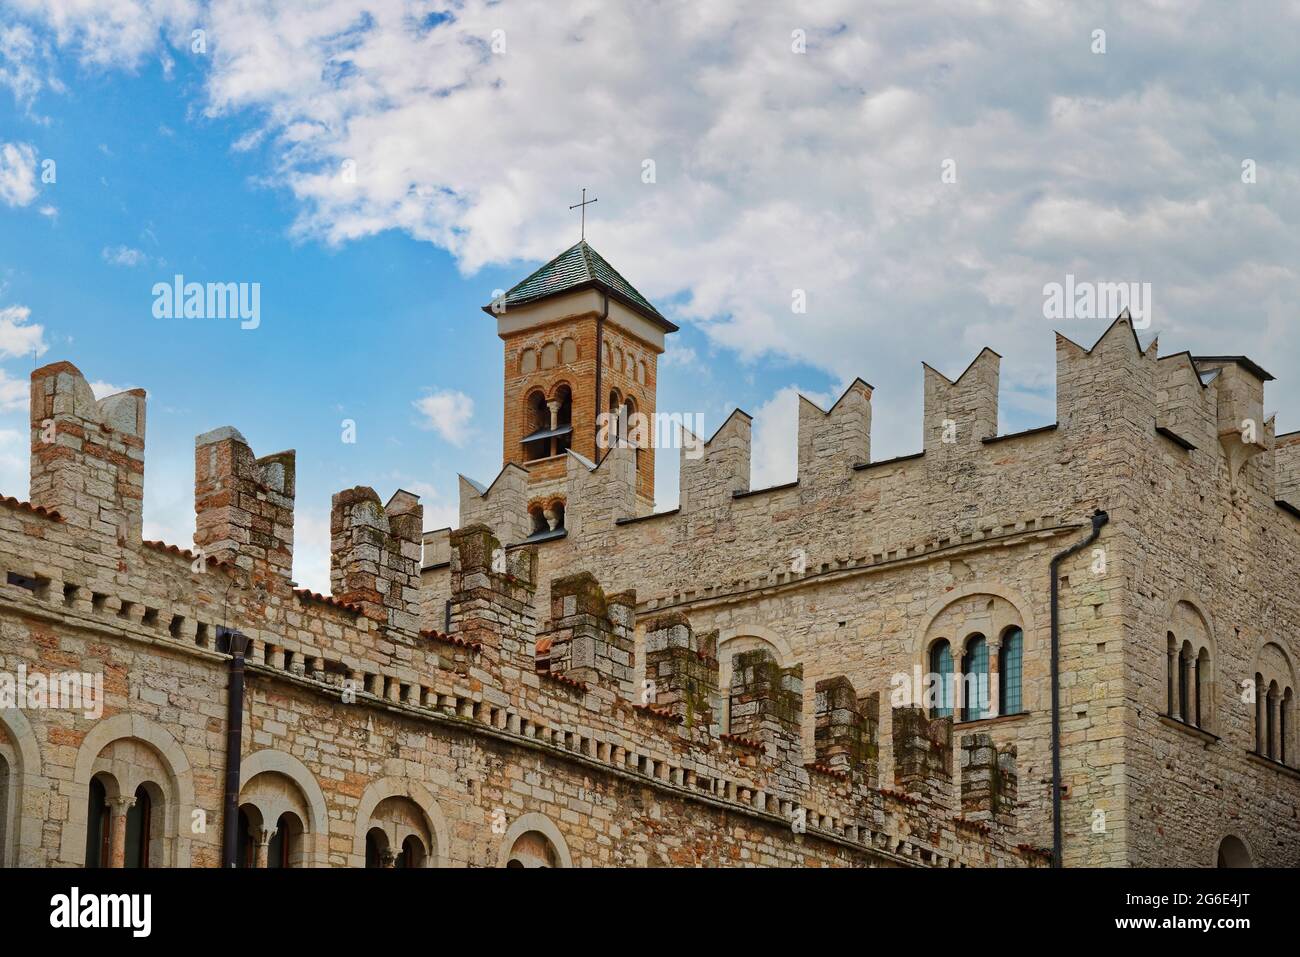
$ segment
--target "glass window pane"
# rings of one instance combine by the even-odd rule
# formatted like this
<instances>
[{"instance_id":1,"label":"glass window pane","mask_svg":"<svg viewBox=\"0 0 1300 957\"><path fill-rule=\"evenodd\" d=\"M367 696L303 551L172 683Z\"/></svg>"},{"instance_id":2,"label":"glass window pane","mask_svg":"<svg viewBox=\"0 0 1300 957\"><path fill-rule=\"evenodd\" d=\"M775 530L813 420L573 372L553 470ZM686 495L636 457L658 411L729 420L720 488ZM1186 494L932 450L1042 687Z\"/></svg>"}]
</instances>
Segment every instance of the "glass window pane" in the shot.
<instances>
[{"instance_id":1,"label":"glass window pane","mask_svg":"<svg viewBox=\"0 0 1300 957\"><path fill-rule=\"evenodd\" d=\"M1001 646L999 667L1000 687L1000 708L1002 714L1017 714L1022 712L1022 654L1023 634L1020 629L1013 629L1005 635Z\"/></svg>"}]
</instances>

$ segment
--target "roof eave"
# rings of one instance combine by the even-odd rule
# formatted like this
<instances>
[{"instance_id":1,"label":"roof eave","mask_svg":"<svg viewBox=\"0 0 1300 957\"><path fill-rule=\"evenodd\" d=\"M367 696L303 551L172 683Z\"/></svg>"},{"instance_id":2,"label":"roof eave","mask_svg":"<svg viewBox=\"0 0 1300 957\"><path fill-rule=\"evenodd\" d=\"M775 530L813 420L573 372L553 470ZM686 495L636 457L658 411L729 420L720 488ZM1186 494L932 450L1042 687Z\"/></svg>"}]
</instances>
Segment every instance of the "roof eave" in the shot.
<instances>
[{"instance_id":1,"label":"roof eave","mask_svg":"<svg viewBox=\"0 0 1300 957\"><path fill-rule=\"evenodd\" d=\"M667 333L679 331L679 327L653 309L649 309L619 291L600 279L593 278L566 288L523 299L507 305L505 312L514 307L532 305L553 298L590 289L599 290L657 326ZM493 309L492 304L480 307L482 311L488 315L499 316L504 314Z\"/></svg>"}]
</instances>

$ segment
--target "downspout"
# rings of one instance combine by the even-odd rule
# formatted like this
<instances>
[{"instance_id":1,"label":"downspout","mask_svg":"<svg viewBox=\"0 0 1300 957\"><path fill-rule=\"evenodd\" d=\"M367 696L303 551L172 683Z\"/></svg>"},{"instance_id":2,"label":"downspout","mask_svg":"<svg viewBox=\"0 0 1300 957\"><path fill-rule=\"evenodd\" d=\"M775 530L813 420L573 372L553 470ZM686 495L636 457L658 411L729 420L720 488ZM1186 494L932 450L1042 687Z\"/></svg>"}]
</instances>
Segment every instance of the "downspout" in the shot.
<instances>
[{"instance_id":1,"label":"downspout","mask_svg":"<svg viewBox=\"0 0 1300 957\"><path fill-rule=\"evenodd\" d=\"M238 797L240 785L242 740L242 719L245 678L245 657L248 641L247 637L238 631L230 630L228 634L231 657L229 664L226 762L224 795L222 868L236 867L238 827Z\"/></svg>"},{"instance_id":2,"label":"downspout","mask_svg":"<svg viewBox=\"0 0 1300 957\"><path fill-rule=\"evenodd\" d=\"M596 321L596 352L595 359L596 363L594 407L596 411L595 422L595 436L593 461L599 464L602 458L599 454L600 418L603 406L602 374L604 354L603 349L603 328L609 312L609 297L608 292L603 292L603 309Z\"/></svg>"},{"instance_id":3,"label":"downspout","mask_svg":"<svg viewBox=\"0 0 1300 957\"><path fill-rule=\"evenodd\" d=\"M1050 616L1051 694L1052 721L1051 732L1052 770L1052 803L1053 827L1052 868L1060 868L1062 864L1061 774L1060 729L1060 695L1059 676L1060 660L1059 617L1059 567L1063 561L1092 544L1098 539L1102 528L1109 520L1108 513L1099 509L1091 515L1092 527L1088 536L1053 557L1050 563Z\"/></svg>"}]
</instances>

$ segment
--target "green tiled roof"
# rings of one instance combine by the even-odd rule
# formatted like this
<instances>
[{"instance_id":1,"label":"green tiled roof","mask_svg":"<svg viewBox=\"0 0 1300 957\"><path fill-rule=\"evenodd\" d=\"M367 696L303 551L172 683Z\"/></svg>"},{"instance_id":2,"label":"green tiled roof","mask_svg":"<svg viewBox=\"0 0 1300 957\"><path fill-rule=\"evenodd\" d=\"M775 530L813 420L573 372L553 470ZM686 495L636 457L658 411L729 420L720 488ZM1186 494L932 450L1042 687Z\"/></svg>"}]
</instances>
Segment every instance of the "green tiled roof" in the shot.
<instances>
[{"instance_id":1,"label":"green tiled roof","mask_svg":"<svg viewBox=\"0 0 1300 957\"><path fill-rule=\"evenodd\" d=\"M595 287L607 292L671 331L677 328L666 318L592 247L583 240L566 250L506 292L503 298L506 307L528 303L581 288Z\"/></svg>"}]
</instances>

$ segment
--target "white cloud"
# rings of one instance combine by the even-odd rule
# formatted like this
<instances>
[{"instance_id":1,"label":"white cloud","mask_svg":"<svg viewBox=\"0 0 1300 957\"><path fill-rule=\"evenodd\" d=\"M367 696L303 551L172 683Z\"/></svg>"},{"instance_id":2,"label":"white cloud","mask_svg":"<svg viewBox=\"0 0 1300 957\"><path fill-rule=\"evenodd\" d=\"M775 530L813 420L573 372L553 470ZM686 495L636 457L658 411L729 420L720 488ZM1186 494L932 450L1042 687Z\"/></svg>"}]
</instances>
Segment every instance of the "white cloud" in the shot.
<instances>
[{"instance_id":1,"label":"white cloud","mask_svg":"<svg viewBox=\"0 0 1300 957\"><path fill-rule=\"evenodd\" d=\"M112 247L106 247L102 250L101 255L105 262L111 265L126 267L134 267L149 262L149 257L143 251L123 245Z\"/></svg>"},{"instance_id":2,"label":"white cloud","mask_svg":"<svg viewBox=\"0 0 1300 957\"><path fill-rule=\"evenodd\" d=\"M42 57L42 47L32 30L23 24L12 24L0 27L0 86L9 87L17 104L29 107L44 84L38 64Z\"/></svg>"},{"instance_id":3,"label":"white cloud","mask_svg":"<svg viewBox=\"0 0 1300 957\"><path fill-rule=\"evenodd\" d=\"M1290 50L1300 11L1293 3L1224 31L1212 16L1171 21L1163 3L1048 5L913 5L827 0L792 14L786 5L573 2L463 0L446 22L429 25L430 5L416 0L319 0L310 4L226 2L199 7L184 0L18 0L19 6L90 63L134 65L156 51L159 32L174 44L204 9L207 112L245 121L231 147L266 146L274 164L264 182L285 186L300 204L296 233L337 243L394 229L449 249L467 275L486 265L545 259L572 243L576 225L565 207L585 184L601 199L588 218L588 237L641 291L743 358L771 354L813 364L844 381L859 373L876 385L876 453L912 452L919 437L919 359L959 371L987 344L1004 354L1003 383L1028 382L1054 362L1051 329L1041 313L1043 285L1064 277L1153 282L1156 326L1168 348L1283 355L1300 368L1300 340L1278 338L1300 295L1300 107L1300 80ZM1283 377L1269 399L1300 410L1300 382ZM1091 30L1104 14L1111 53L1090 53ZM1088 342L1105 326L1099 321L1062 330ZM790 51L792 27L807 31L807 53ZM1258 163L1258 182L1241 183L1241 162ZM807 293L807 313L790 310L795 289ZM939 180L947 159L955 161L957 182ZM645 159L655 161L656 183L641 181ZM346 160L355 164L355 182L339 174ZM505 52L491 49L497 31L504 31Z\"/></svg>"},{"instance_id":4,"label":"white cloud","mask_svg":"<svg viewBox=\"0 0 1300 957\"><path fill-rule=\"evenodd\" d=\"M39 193L36 183L36 152L30 144L18 143L2 143L0 147L0 201L12 207L28 206Z\"/></svg>"},{"instance_id":5,"label":"white cloud","mask_svg":"<svg viewBox=\"0 0 1300 957\"><path fill-rule=\"evenodd\" d=\"M469 426L473 415L474 401L466 394L457 390L440 390L424 396L411 403L424 418L420 423L421 428L432 430L454 445L462 446L468 438L470 433Z\"/></svg>"},{"instance_id":6,"label":"white cloud","mask_svg":"<svg viewBox=\"0 0 1300 957\"><path fill-rule=\"evenodd\" d=\"M751 488L758 489L793 481L797 476L798 398L802 394L825 410L837 397L800 389L796 386L786 386L778 391L754 412L751 452Z\"/></svg>"},{"instance_id":7,"label":"white cloud","mask_svg":"<svg viewBox=\"0 0 1300 957\"><path fill-rule=\"evenodd\" d=\"M133 386L120 386L101 380L96 380L89 383L92 392L97 400L124 392L136 387Z\"/></svg>"},{"instance_id":8,"label":"white cloud","mask_svg":"<svg viewBox=\"0 0 1300 957\"><path fill-rule=\"evenodd\" d=\"M0 367L0 412L27 411L30 399L30 388L28 381L13 378L4 369Z\"/></svg>"},{"instance_id":9,"label":"white cloud","mask_svg":"<svg viewBox=\"0 0 1300 957\"><path fill-rule=\"evenodd\" d=\"M23 306L0 307L0 357L24 357L39 356L45 353L48 347L44 339L44 327L39 324L28 324L30 309Z\"/></svg>"},{"instance_id":10,"label":"white cloud","mask_svg":"<svg viewBox=\"0 0 1300 957\"><path fill-rule=\"evenodd\" d=\"M26 499L29 485L29 458L26 433L13 428L0 428L0 495ZM0 370L0 408L4 408L3 397L6 382L3 370ZM24 389L24 401L27 396Z\"/></svg>"},{"instance_id":11,"label":"white cloud","mask_svg":"<svg viewBox=\"0 0 1300 957\"><path fill-rule=\"evenodd\" d=\"M190 49L190 29L198 20L200 4L189 0L7 0L10 9L42 20L52 28L59 46L72 48L84 65L135 69L148 54L157 51L161 32L172 45Z\"/></svg>"}]
</instances>

